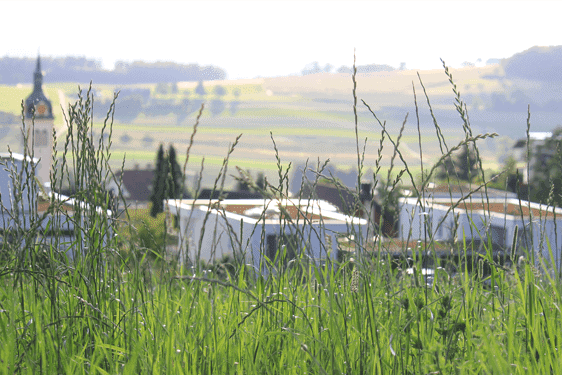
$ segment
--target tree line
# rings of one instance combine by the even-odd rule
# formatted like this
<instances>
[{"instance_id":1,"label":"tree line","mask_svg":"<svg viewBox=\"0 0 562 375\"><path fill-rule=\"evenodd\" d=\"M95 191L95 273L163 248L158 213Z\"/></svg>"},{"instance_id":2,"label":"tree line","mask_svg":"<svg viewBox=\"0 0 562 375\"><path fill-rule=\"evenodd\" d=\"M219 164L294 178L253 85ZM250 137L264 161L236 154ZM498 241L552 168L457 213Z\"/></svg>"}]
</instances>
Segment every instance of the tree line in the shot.
<instances>
[{"instance_id":1,"label":"tree line","mask_svg":"<svg viewBox=\"0 0 562 375\"><path fill-rule=\"evenodd\" d=\"M502 169L502 174L487 186L516 193L520 199L553 206L562 207L562 127L557 127L549 137L535 147L530 147L530 153L528 161L531 177L526 185L522 179L524 171L516 169L516 160L512 157L507 159ZM473 182L482 183L480 176L476 151L473 145L469 144L464 146L449 158L445 159L436 174L437 179L454 181L457 179L463 182Z\"/></svg>"},{"instance_id":2,"label":"tree line","mask_svg":"<svg viewBox=\"0 0 562 375\"><path fill-rule=\"evenodd\" d=\"M116 104L117 110L114 115L116 120L126 123L132 121L141 113L147 116L154 117L159 116L176 115L177 123L180 124L191 114L198 110L204 101L203 96L211 95L211 98L206 98L208 104L208 109L213 116L218 116L228 108L229 112L233 115L237 112L241 101L238 100L240 93L237 89L233 93L235 99L228 102L222 99L227 93L226 88L216 84L211 91L204 88L203 84L200 80L198 84L194 90L195 98L188 97L192 93L187 90L182 90L182 96L175 99L166 99L153 96L150 89L132 88L116 89L119 93L119 99ZM98 119L104 119L107 113L107 109L111 103L111 99L106 98L97 99L98 104L94 106L93 113L94 117ZM158 83L155 92L158 94L178 94L179 92L176 83ZM86 94L83 89L82 94Z\"/></svg>"},{"instance_id":3,"label":"tree line","mask_svg":"<svg viewBox=\"0 0 562 375\"><path fill-rule=\"evenodd\" d=\"M180 64L172 62L159 62L151 63L140 61L129 63L121 61L117 62L113 70L103 70L100 61L83 57L76 57L69 56L56 58L50 57L41 57L41 67L48 77L48 82L87 82L125 84L191 81L221 80L226 78L226 70L212 65L202 66L195 64ZM0 61L0 84L14 84L31 82L32 74L36 66L36 58L2 57Z\"/></svg>"},{"instance_id":4,"label":"tree line","mask_svg":"<svg viewBox=\"0 0 562 375\"><path fill-rule=\"evenodd\" d=\"M334 70L334 66L328 63L323 67L316 61L306 65L301 72L302 75L307 75L321 73L330 73ZM390 65L382 64L369 64L367 65L360 65L356 66L357 73L372 73L377 72L392 71L397 70ZM352 68L344 65L336 70L336 73L352 74L353 72ZM406 64L402 62L398 70L406 70Z\"/></svg>"}]
</instances>

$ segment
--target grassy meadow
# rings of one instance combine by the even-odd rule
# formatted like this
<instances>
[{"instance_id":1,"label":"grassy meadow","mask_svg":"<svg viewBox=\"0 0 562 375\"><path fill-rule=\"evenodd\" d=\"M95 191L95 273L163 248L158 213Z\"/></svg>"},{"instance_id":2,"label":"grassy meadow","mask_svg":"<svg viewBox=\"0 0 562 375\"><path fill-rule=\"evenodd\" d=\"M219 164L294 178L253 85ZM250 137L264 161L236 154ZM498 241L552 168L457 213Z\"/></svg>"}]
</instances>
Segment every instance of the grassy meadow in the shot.
<instances>
[{"instance_id":1,"label":"grassy meadow","mask_svg":"<svg viewBox=\"0 0 562 375\"><path fill-rule=\"evenodd\" d=\"M152 248L140 239L142 217L124 210L108 216L106 209L113 206L101 183L122 164L122 154L134 160L149 160L150 151L139 151L144 133L152 134L154 150L161 139L174 140L180 154L193 130L191 126L157 128L143 123L94 125L94 139L88 110L91 101L84 98L67 117L73 121L55 147L62 152L51 186L60 186L62 179L72 179L76 190L72 213L62 208L53 197L47 197L51 226L69 218L79 224L68 253L49 243L39 228L44 217L32 209L24 221L17 218L24 213L13 211L15 227L3 227L0 260L0 373L5 374L333 374L552 374L562 367L559 347L562 339L562 291L559 273L525 261L526 249L516 249L521 261L503 265L495 264L489 243L472 273L461 260L453 269L436 264L433 280L424 277L422 260L414 254L411 264L401 263L394 266L383 254L383 242L376 242L377 251L366 253L367 244L358 239L352 242L350 256L318 265L308 259L306 246L293 259L284 263L285 249L279 246L275 261L262 260L268 276L235 257L204 263L177 264L166 253L166 247ZM210 163L221 163L213 180L219 182L227 166L260 161L262 169L272 167L266 158L255 154L263 148L274 158L280 186L266 186L262 193L275 199L287 198L283 187L289 153L307 152L313 141L294 145L280 141L275 148L269 143L268 122L247 124L249 144L240 143L228 152L236 132L232 130L219 140L221 127L228 128L227 117L202 119L195 138L202 148L193 148L188 168L197 168L203 154ZM338 138L342 143L341 149L333 151L334 161L355 139L347 131L359 133L355 163L364 156L364 168L395 168L380 177L395 188L391 172L400 169L403 180L418 173L407 146L418 152L414 132L391 129L371 118L376 145L362 154L363 131L356 121L333 132L306 130L326 143ZM429 153L425 171L431 171L431 160L449 155L456 145L484 142L494 134L472 134L465 114L460 115L461 133L443 131L444 137L431 143L429 132L420 131L423 153ZM14 205L26 194L39 194L30 164L24 161L20 173L15 173ZM145 227L164 245L168 224L164 214ZM296 130L311 122L305 115L286 128ZM430 238L416 247L435 253L435 242ZM124 131L132 136L130 150L118 141ZM419 189L435 179L430 173L420 174ZM449 144L442 155L436 151L444 140ZM217 150L210 147L212 139L218 142ZM29 221L29 230L17 226ZM473 250L463 242L462 252ZM291 137L290 129L278 137ZM370 228L380 235L373 221ZM437 122L432 132L441 130Z\"/></svg>"}]
</instances>

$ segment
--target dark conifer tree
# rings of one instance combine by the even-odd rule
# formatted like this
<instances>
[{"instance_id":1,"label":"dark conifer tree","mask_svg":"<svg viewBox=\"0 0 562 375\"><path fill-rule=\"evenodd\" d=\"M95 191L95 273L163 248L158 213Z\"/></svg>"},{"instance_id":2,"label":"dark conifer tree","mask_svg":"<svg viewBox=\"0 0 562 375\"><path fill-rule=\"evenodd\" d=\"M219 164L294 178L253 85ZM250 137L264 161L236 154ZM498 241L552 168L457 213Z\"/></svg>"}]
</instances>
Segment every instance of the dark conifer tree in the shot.
<instances>
[{"instance_id":1,"label":"dark conifer tree","mask_svg":"<svg viewBox=\"0 0 562 375\"><path fill-rule=\"evenodd\" d=\"M156 168L154 173L154 177L152 189L152 193L150 198L152 203L151 212L150 211L151 216L156 217L158 213L163 211L163 201L165 194L166 175L165 171L167 163L164 156L164 151L163 146L164 145L160 144L157 155Z\"/></svg>"},{"instance_id":2,"label":"dark conifer tree","mask_svg":"<svg viewBox=\"0 0 562 375\"><path fill-rule=\"evenodd\" d=\"M257 178L256 182L256 186L260 189L257 191L265 189L265 177L263 172L259 172Z\"/></svg>"},{"instance_id":3,"label":"dark conifer tree","mask_svg":"<svg viewBox=\"0 0 562 375\"><path fill-rule=\"evenodd\" d=\"M195 93L202 96L206 95L206 91L203 85L203 82L201 81L199 81L198 84L195 89Z\"/></svg>"},{"instance_id":4,"label":"dark conifer tree","mask_svg":"<svg viewBox=\"0 0 562 375\"><path fill-rule=\"evenodd\" d=\"M181 198L182 184L182 180L183 178L181 168L177 160L175 148L171 144L168 153L167 167L168 171L171 171L167 175L167 179L168 181L166 198Z\"/></svg>"},{"instance_id":5,"label":"dark conifer tree","mask_svg":"<svg viewBox=\"0 0 562 375\"><path fill-rule=\"evenodd\" d=\"M182 198L182 189L183 175L177 159L175 148L171 145L167 155L164 155L163 145L160 145L157 156L156 168L154 176L153 188L151 198L152 205L151 214L154 218L158 213L163 212L163 200L166 199Z\"/></svg>"}]
</instances>

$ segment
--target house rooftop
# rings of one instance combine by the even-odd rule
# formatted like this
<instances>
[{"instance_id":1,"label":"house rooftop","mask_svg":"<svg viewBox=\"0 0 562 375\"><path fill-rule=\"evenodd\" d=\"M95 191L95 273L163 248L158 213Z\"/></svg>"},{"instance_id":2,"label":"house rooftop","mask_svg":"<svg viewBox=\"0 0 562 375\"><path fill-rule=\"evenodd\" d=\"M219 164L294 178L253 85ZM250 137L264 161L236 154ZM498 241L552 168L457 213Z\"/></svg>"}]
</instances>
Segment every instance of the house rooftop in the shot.
<instances>
[{"instance_id":1,"label":"house rooftop","mask_svg":"<svg viewBox=\"0 0 562 375\"><path fill-rule=\"evenodd\" d=\"M12 158L15 160L19 161L23 161L24 160L24 156L23 154L15 153L6 153L0 152L0 159L4 159L9 160ZM34 163L38 163L39 161L39 159L37 158L33 158L33 159L29 156L27 156L27 160L29 161L33 160Z\"/></svg>"},{"instance_id":2,"label":"house rooftop","mask_svg":"<svg viewBox=\"0 0 562 375\"><path fill-rule=\"evenodd\" d=\"M557 208L550 206L540 204L516 199L506 199L490 198L486 200L473 197L460 201L448 198L435 198L427 199L424 203L425 206L443 206L448 208L455 204L459 204L454 208L457 210L486 213L489 212L493 214L528 218L531 212L534 218L542 217L545 218L553 218L559 215L562 219L562 208ZM411 204L417 204L417 198L403 198L402 201Z\"/></svg>"},{"instance_id":3,"label":"house rooftop","mask_svg":"<svg viewBox=\"0 0 562 375\"><path fill-rule=\"evenodd\" d=\"M427 199L430 195L437 197L449 197L451 194L464 196L468 195L471 191L475 191L481 185L475 184L471 186L467 184L442 184L438 185L431 183L427 185L425 192L425 196ZM491 188L486 189L482 187L472 195L475 196L480 196L486 194L490 198L516 198L517 194L512 192Z\"/></svg>"},{"instance_id":4,"label":"house rooftop","mask_svg":"<svg viewBox=\"0 0 562 375\"><path fill-rule=\"evenodd\" d=\"M152 186L154 178L154 169L134 169L132 170L123 170L123 173L120 171L115 174L116 180L122 179L123 194L128 200L133 201L144 202L150 200Z\"/></svg>"},{"instance_id":5,"label":"house rooftop","mask_svg":"<svg viewBox=\"0 0 562 375\"><path fill-rule=\"evenodd\" d=\"M530 132L529 135L529 139L532 141L543 141L547 139L552 137L553 133L551 132ZM518 140L513 147L516 148L522 148L526 147L527 142L527 138L523 138Z\"/></svg>"},{"instance_id":6,"label":"house rooftop","mask_svg":"<svg viewBox=\"0 0 562 375\"><path fill-rule=\"evenodd\" d=\"M287 217L293 221L306 219L315 221L319 220L330 221L335 220L343 222L353 222L357 224L366 224L367 220L352 217L339 213L334 205L322 200L310 200L306 199L298 200L285 199L281 200L259 199L226 199L221 201L214 199L199 199L195 200L189 199L181 200L168 200L168 205L177 208L190 210L196 207L205 210L209 209L214 210L218 209L223 210L227 213L243 218L245 222L254 223L265 218L265 220L271 219L278 221L280 217Z\"/></svg>"}]
</instances>

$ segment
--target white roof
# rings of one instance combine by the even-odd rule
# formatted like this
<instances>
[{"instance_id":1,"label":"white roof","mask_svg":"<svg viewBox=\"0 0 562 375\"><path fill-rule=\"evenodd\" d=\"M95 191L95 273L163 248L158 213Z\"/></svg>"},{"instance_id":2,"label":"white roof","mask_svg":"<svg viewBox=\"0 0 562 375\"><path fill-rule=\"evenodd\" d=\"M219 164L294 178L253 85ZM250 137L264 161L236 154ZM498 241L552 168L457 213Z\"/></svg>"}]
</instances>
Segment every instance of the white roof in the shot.
<instances>
[{"instance_id":1,"label":"white roof","mask_svg":"<svg viewBox=\"0 0 562 375\"><path fill-rule=\"evenodd\" d=\"M24 159L24 155L17 153L0 153L0 159L5 159L9 160L12 158L15 160L19 161L23 161ZM30 156L27 156L27 160L29 161L33 160L34 163L39 163L39 159L37 158L33 158L32 160Z\"/></svg>"},{"instance_id":2,"label":"white roof","mask_svg":"<svg viewBox=\"0 0 562 375\"><path fill-rule=\"evenodd\" d=\"M552 137L552 132L530 132L529 134L529 138L533 140L541 140L541 141Z\"/></svg>"},{"instance_id":3,"label":"white roof","mask_svg":"<svg viewBox=\"0 0 562 375\"><path fill-rule=\"evenodd\" d=\"M336 220L345 223L345 222L363 225L368 224L365 219L345 215L337 212L337 208L328 202L321 200L313 200L303 199L299 200L285 199L280 200L258 199L226 199L219 202L224 208L229 205L240 206L248 205L248 209L244 211L243 215L227 212L227 216L232 215L238 218L244 218L244 221L257 222L255 217L258 212L261 213L265 208L271 215L280 210L278 206L288 207L293 206L300 207L304 207L307 214L323 216L323 220ZM218 203L219 200L200 199L196 200L184 199L179 199L175 200L167 200L167 204L181 210L190 210L195 206L207 211L207 207Z\"/></svg>"}]
</instances>

